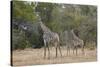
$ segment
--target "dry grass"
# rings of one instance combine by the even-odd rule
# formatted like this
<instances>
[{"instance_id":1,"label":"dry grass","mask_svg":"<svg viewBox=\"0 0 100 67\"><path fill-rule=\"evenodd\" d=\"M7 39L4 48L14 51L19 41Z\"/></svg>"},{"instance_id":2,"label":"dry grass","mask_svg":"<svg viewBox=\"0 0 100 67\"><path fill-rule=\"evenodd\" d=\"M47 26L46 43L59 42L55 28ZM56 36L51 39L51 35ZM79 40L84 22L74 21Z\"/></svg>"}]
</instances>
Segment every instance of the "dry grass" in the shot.
<instances>
[{"instance_id":1,"label":"dry grass","mask_svg":"<svg viewBox=\"0 0 100 67\"><path fill-rule=\"evenodd\" d=\"M51 64L66 63L80 62L84 62L97 61L97 53L96 49L94 50L89 50L85 49L85 55L82 55L80 50L79 49L79 54L76 56L74 53L73 55L71 50L71 53L68 57L67 52L65 48L62 48L62 56L63 54L62 58L58 52L58 56L59 57L55 58L55 49L54 48L50 48L50 53L51 51L50 58L51 59L44 59L43 56L43 48L39 49L34 49L26 48L28 49L20 50L13 51L12 56L12 62L14 66L17 66L22 65L20 66L25 65L31 65L46 64Z\"/></svg>"}]
</instances>

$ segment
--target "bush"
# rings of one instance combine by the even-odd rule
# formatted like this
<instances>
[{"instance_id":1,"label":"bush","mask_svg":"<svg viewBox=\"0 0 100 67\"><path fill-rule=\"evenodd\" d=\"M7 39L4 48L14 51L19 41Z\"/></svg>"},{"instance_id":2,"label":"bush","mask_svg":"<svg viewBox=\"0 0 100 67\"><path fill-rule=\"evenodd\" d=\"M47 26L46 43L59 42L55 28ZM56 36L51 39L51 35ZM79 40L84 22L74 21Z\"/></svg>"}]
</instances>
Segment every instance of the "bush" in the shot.
<instances>
[{"instance_id":1,"label":"bush","mask_svg":"<svg viewBox=\"0 0 100 67\"><path fill-rule=\"evenodd\" d=\"M25 37L24 32L21 32L15 29L13 29L12 42L12 47L13 51L15 49L23 49L27 47L29 45L25 39Z\"/></svg>"},{"instance_id":2,"label":"bush","mask_svg":"<svg viewBox=\"0 0 100 67\"><path fill-rule=\"evenodd\" d=\"M89 50L93 50L97 47L96 46L95 42L91 42L93 43L89 42L85 44L87 45L85 47L89 49Z\"/></svg>"}]
</instances>

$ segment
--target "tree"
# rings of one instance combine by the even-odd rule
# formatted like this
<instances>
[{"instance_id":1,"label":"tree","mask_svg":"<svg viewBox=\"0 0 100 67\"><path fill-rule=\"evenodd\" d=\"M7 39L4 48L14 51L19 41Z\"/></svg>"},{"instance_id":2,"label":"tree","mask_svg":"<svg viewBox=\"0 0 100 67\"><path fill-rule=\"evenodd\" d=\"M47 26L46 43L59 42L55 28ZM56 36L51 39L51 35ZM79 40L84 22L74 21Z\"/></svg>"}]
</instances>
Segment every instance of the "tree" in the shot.
<instances>
[{"instance_id":1,"label":"tree","mask_svg":"<svg viewBox=\"0 0 100 67\"><path fill-rule=\"evenodd\" d=\"M12 18L17 19L22 19L27 20L32 22L36 20L37 19L36 15L34 11L36 11L32 8L34 8L34 4L32 2L22 1L12 1L12 7L13 5L12 10Z\"/></svg>"},{"instance_id":2,"label":"tree","mask_svg":"<svg viewBox=\"0 0 100 67\"><path fill-rule=\"evenodd\" d=\"M84 40L84 42L96 42L97 32L97 8L96 6L86 5L80 5L68 4L64 4L48 3L38 2L36 7L35 2L21 1L13 1L12 4L13 7L12 12L12 19L16 19L17 20L13 26L15 25L15 27L13 27L13 29L19 31L19 33L17 33L14 31L13 30L14 43L16 44L17 41L20 41L14 37L20 37L20 38L23 44L23 41L32 45L34 44L36 45L43 46L42 36L42 32L39 30L40 28L38 25L39 20L41 17L41 20L47 27L51 29L51 31L56 32L60 34L64 34L62 33L67 30L68 32L72 29L76 30L74 31L76 35L80 38ZM20 27L21 23L24 23L21 25L25 25L25 23L28 28L30 30L27 30L25 36L21 36L18 34L22 31L19 30L19 25ZM38 13L40 17L38 17L36 13ZM25 31L24 30L22 34L24 34ZM26 40L23 39L26 38ZM21 22L20 20L21 18ZM30 36L27 36L28 35ZM20 43L21 45L21 42Z\"/></svg>"}]
</instances>

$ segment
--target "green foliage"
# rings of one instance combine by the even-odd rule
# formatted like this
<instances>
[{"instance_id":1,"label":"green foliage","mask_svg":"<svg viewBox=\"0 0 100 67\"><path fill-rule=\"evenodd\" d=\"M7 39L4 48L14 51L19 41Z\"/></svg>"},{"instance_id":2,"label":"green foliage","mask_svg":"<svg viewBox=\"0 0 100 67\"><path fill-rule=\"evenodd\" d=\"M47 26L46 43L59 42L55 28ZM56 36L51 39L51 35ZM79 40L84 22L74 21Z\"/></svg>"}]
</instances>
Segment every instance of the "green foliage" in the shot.
<instances>
[{"instance_id":1,"label":"green foliage","mask_svg":"<svg viewBox=\"0 0 100 67\"><path fill-rule=\"evenodd\" d=\"M13 19L23 19L23 21L25 20L29 21L28 23L32 22L32 27L34 28L30 33L31 33L29 37L25 37L27 36L23 34L26 32L22 31L24 32L19 31L19 29L12 29L14 30L13 33L13 47L14 49L21 48L32 47L32 45L43 46L42 32L38 29L37 29L36 25L37 25L39 24L34 25L36 24L34 23L38 23L40 18L41 18L41 21L49 28L54 32L56 32L60 34L62 34L64 31L74 29L74 30L78 30L79 36L82 39L86 42L95 42L96 44L97 34L97 7L95 6L87 5L83 5L63 4L48 3L44 3L40 2L38 3L36 9L35 7L35 3L33 2L22 1L18 1L14 0L12 6L13 10L12 11ZM37 17L36 14L38 12L40 17ZM16 23L18 23L17 21ZM27 33L29 34L29 32ZM62 39L61 41L63 41Z\"/></svg>"},{"instance_id":2,"label":"green foliage","mask_svg":"<svg viewBox=\"0 0 100 67\"><path fill-rule=\"evenodd\" d=\"M34 4L32 2L20 1L12 1L12 7L13 5L12 10L12 12L13 18L20 19L24 19L29 21L33 21L32 22L37 19L36 14L34 12Z\"/></svg>"},{"instance_id":3,"label":"green foliage","mask_svg":"<svg viewBox=\"0 0 100 67\"><path fill-rule=\"evenodd\" d=\"M26 45L29 45L28 41L25 39L25 33L23 32L21 32L18 30L13 29L12 41L12 45L13 49L12 47L13 51L15 49L23 49L27 47L30 47Z\"/></svg>"},{"instance_id":4,"label":"green foliage","mask_svg":"<svg viewBox=\"0 0 100 67\"><path fill-rule=\"evenodd\" d=\"M45 3L42 2L38 3L38 4L36 8L36 12L39 12L39 14L41 18L42 22L47 23L51 21L51 13L54 6L54 5L50 3Z\"/></svg>"}]
</instances>

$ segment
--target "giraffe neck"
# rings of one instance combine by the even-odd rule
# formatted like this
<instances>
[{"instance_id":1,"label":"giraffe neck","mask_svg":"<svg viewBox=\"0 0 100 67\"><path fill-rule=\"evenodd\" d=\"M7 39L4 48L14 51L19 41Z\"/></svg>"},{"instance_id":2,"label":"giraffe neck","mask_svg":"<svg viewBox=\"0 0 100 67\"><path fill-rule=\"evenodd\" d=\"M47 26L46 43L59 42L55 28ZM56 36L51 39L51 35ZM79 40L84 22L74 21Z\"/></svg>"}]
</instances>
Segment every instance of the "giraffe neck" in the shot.
<instances>
[{"instance_id":1,"label":"giraffe neck","mask_svg":"<svg viewBox=\"0 0 100 67\"><path fill-rule=\"evenodd\" d=\"M41 28L44 33L49 32L51 32L51 30L45 25L41 22L40 23Z\"/></svg>"},{"instance_id":2,"label":"giraffe neck","mask_svg":"<svg viewBox=\"0 0 100 67\"><path fill-rule=\"evenodd\" d=\"M79 39L75 34L73 30L71 30L73 38L76 40L80 40Z\"/></svg>"}]
</instances>

